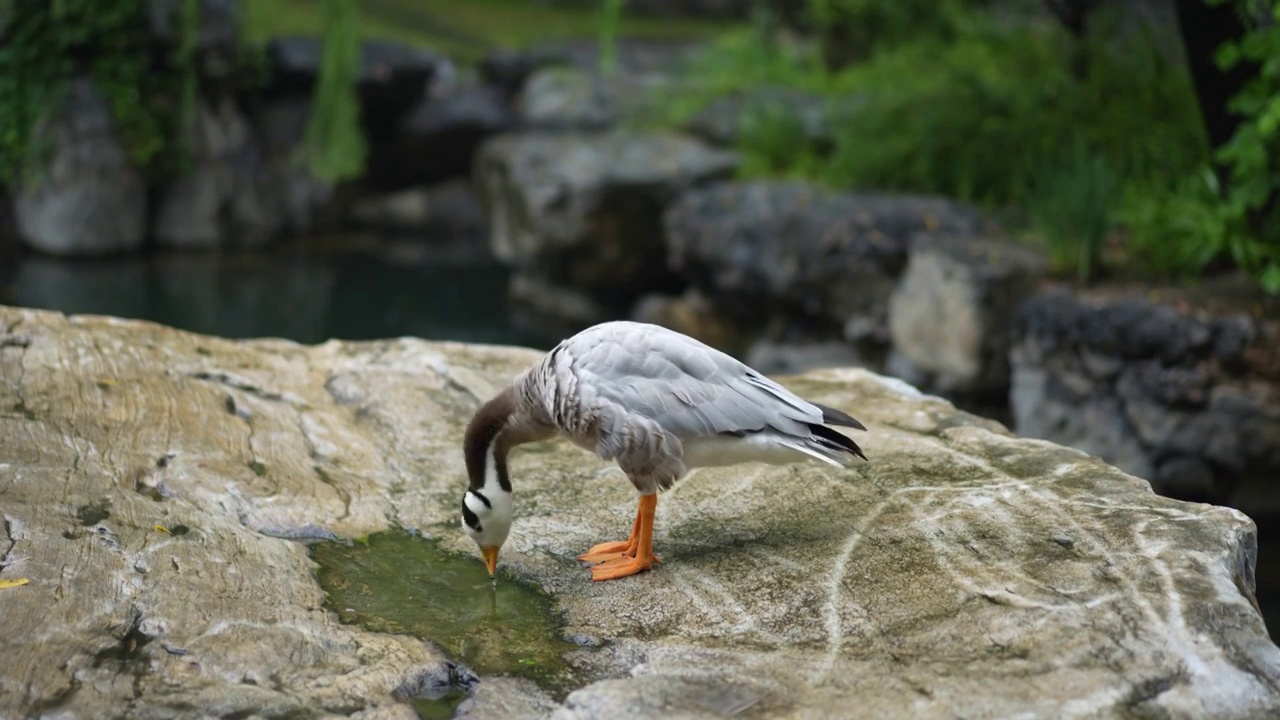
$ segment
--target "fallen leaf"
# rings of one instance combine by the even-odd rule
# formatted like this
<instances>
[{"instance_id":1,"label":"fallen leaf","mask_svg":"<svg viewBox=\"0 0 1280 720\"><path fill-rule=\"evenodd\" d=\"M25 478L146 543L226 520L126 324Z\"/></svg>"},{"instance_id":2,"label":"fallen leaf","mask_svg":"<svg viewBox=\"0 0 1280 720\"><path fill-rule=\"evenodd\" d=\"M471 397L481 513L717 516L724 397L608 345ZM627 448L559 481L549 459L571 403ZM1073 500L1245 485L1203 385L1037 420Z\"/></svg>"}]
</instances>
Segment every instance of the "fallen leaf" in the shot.
<instances>
[{"instance_id":1,"label":"fallen leaf","mask_svg":"<svg viewBox=\"0 0 1280 720\"><path fill-rule=\"evenodd\" d=\"M160 524L153 524L153 530L159 532L170 533L170 530L164 526Z\"/></svg>"},{"instance_id":2,"label":"fallen leaf","mask_svg":"<svg viewBox=\"0 0 1280 720\"><path fill-rule=\"evenodd\" d=\"M26 585L30 582L28 578L17 578L13 579L0 580L0 590Z\"/></svg>"}]
</instances>

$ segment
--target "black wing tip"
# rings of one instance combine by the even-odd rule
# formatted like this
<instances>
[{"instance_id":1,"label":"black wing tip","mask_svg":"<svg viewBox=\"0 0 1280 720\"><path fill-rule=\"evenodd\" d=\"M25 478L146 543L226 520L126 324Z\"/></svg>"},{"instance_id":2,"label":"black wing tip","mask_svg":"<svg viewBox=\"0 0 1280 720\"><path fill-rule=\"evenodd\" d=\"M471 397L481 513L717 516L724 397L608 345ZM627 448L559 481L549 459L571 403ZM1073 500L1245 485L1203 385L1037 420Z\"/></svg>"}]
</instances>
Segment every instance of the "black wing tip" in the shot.
<instances>
[{"instance_id":1,"label":"black wing tip","mask_svg":"<svg viewBox=\"0 0 1280 720\"><path fill-rule=\"evenodd\" d=\"M847 436L841 433L819 424L810 424L809 428L814 435L865 461L869 461L857 443Z\"/></svg>"},{"instance_id":2,"label":"black wing tip","mask_svg":"<svg viewBox=\"0 0 1280 720\"><path fill-rule=\"evenodd\" d=\"M814 403L810 402L821 410L823 414L823 422L827 424L846 427L851 427L856 429L865 431L866 427L860 422L846 413L837 409L818 403Z\"/></svg>"}]
</instances>

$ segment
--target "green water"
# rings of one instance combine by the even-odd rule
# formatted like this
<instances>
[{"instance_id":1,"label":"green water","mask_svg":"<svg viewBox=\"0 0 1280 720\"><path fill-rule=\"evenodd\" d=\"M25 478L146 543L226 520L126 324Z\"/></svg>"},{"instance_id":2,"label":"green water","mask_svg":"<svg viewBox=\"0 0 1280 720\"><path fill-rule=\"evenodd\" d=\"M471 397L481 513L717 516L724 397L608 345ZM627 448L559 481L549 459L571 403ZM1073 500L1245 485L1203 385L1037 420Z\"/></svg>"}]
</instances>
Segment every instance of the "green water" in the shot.
<instances>
[{"instance_id":1,"label":"green water","mask_svg":"<svg viewBox=\"0 0 1280 720\"><path fill-rule=\"evenodd\" d=\"M551 596L499 569L496 585L489 577L480 557L446 552L433 542L403 531L387 531L349 545L333 542L311 545L311 557L319 565L318 579L327 596L327 607L339 615L340 620L372 631L413 635L440 645L451 657L479 675L509 675L529 678L559 696L574 680L563 654L576 647L563 639L560 622ZM464 697L459 692L438 701L416 701L415 706L422 717L437 716L428 709L444 710L440 704L455 706Z\"/></svg>"}]
</instances>

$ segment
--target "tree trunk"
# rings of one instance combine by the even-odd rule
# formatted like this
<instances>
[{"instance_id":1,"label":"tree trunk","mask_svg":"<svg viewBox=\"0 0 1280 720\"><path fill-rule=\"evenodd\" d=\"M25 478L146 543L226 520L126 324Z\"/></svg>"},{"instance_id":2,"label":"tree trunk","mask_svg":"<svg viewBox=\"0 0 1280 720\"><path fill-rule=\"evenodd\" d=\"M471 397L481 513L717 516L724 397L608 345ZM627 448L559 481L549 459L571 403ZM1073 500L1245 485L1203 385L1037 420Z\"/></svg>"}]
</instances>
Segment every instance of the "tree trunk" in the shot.
<instances>
[{"instance_id":1,"label":"tree trunk","mask_svg":"<svg viewBox=\"0 0 1280 720\"><path fill-rule=\"evenodd\" d=\"M1241 37L1246 31L1235 2L1228 2L1213 6L1208 5L1205 0L1176 0L1179 28L1186 52L1188 65L1211 148L1217 149L1230 139L1242 121L1228 110L1229 101L1259 69L1255 63L1241 62L1229 71L1221 71L1214 59L1215 52L1225 41Z\"/></svg>"}]
</instances>

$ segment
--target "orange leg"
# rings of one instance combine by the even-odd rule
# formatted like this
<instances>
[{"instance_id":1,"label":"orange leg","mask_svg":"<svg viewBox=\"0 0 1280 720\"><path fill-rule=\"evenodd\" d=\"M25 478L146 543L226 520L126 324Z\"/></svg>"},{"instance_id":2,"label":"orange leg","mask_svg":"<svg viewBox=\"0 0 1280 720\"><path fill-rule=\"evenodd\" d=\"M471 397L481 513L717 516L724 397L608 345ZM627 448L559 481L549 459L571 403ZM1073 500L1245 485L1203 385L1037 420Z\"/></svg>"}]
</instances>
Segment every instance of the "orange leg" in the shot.
<instances>
[{"instance_id":1,"label":"orange leg","mask_svg":"<svg viewBox=\"0 0 1280 720\"><path fill-rule=\"evenodd\" d=\"M579 555L576 559L595 563L615 559L624 555L634 555L638 537L642 511L638 510L628 540L601 543L593 546L586 553Z\"/></svg>"},{"instance_id":2,"label":"orange leg","mask_svg":"<svg viewBox=\"0 0 1280 720\"><path fill-rule=\"evenodd\" d=\"M608 558L592 569L592 580L597 581L616 579L636 574L648 570L659 560L652 552L652 536L657 500L657 494L641 495L631 538L627 542L626 547L615 556ZM611 547L615 544L606 544Z\"/></svg>"}]
</instances>

